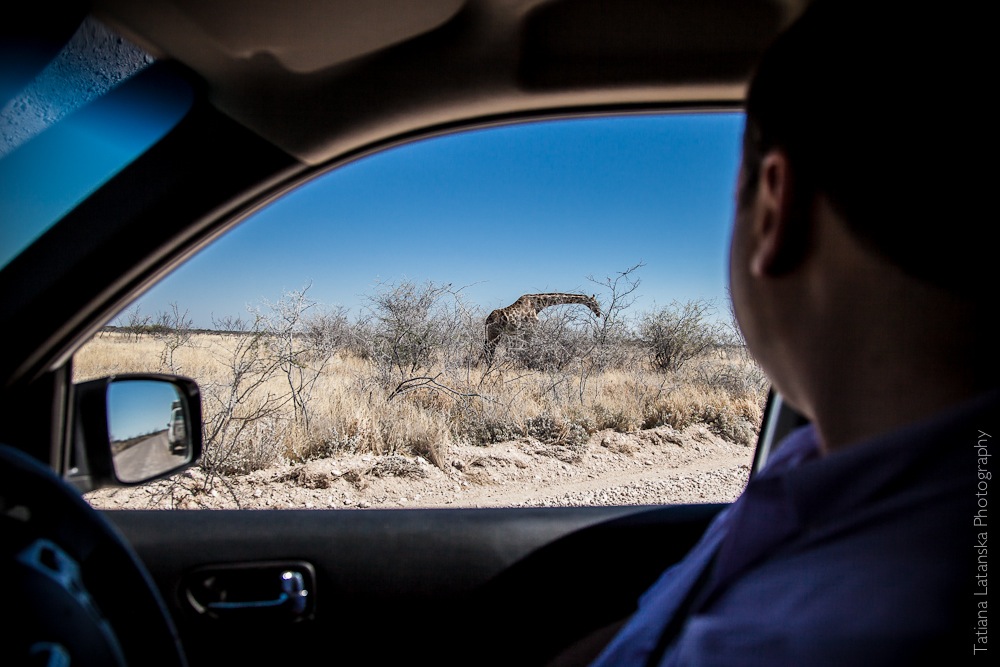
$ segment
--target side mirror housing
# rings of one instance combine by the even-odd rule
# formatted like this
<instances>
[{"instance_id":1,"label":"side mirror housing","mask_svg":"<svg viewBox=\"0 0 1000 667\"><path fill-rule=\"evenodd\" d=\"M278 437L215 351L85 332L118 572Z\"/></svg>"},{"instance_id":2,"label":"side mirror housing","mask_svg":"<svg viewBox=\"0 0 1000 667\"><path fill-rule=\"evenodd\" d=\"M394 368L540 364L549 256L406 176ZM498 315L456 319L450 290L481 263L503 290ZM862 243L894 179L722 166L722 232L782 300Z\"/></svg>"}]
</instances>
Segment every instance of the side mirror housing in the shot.
<instances>
[{"instance_id":1,"label":"side mirror housing","mask_svg":"<svg viewBox=\"0 0 1000 667\"><path fill-rule=\"evenodd\" d=\"M80 383L74 386L75 403L71 460L67 480L82 492L110 486L135 486L179 472L197 461L202 451L202 423L200 390L193 380L177 376L154 374L123 374Z\"/></svg>"}]
</instances>

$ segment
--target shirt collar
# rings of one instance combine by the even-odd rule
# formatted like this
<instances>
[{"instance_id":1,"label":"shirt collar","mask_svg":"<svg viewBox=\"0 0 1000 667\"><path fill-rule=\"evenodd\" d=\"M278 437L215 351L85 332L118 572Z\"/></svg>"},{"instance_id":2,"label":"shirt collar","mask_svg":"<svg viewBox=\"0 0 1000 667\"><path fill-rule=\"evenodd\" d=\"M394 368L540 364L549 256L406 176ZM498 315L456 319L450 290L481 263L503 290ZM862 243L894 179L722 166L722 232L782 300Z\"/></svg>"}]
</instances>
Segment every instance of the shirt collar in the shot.
<instances>
[{"instance_id":1,"label":"shirt collar","mask_svg":"<svg viewBox=\"0 0 1000 667\"><path fill-rule=\"evenodd\" d=\"M877 504L877 499L901 492L908 494L934 494L968 482L968 469L964 464L970 454L948 448L955 438L965 437L971 447L977 440L976 419L982 424L994 422L1000 391L995 391L926 420L821 457L818 435L812 425L797 429L784 439L767 465L751 480L742 496L731 507L726 536L722 539L716 559L712 590L716 590L737 574L795 535L807 529L822 530L842 521L856 521L865 504Z\"/></svg>"},{"instance_id":2,"label":"shirt collar","mask_svg":"<svg viewBox=\"0 0 1000 667\"><path fill-rule=\"evenodd\" d=\"M891 494L903 487L913 487L917 479L926 479L926 484L939 488L968 482L967 457L962 444L973 445L977 440L979 429L994 421L1000 404L1000 388L986 393L921 421L823 456L799 456L797 465L784 467L785 487L800 524L817 524L836 518L863 504ZM800 434L799 438L810 438L818 448L817 434L812 429L811 434Z\"/></svg>"}]
</instances>

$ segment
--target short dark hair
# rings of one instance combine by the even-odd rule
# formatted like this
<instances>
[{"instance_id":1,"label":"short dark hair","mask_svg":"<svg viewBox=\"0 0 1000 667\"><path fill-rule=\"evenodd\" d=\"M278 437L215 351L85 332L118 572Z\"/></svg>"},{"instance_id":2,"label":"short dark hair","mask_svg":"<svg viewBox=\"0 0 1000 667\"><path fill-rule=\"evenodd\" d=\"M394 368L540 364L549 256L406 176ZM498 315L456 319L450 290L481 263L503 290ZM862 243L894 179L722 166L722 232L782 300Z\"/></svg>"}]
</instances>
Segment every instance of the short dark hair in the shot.
<instances>
[{"instance_id":1,"label":"short dark hair","mask_svg":"<svg viewBox=\"0 0 1000 667\"><path fill-rule=\"evenodd\" d=\"M985 17L967 9L920 3L842 0L815 0L797 21L775 41L760 60L747 94L744 142L744 183L755 188L760 160L771 149L782 148L793 168L795 197L802 202L824 192L859 239L913 275L964 294L985 287L975 283L993 278L983 262L992 259L993 221L985 216L986 169L972 160L976 157L994 158L986 149L986 136L992 136L992 119L976 115L979 96L993 81L986 74Z\"/></svg>"}]
</instances>

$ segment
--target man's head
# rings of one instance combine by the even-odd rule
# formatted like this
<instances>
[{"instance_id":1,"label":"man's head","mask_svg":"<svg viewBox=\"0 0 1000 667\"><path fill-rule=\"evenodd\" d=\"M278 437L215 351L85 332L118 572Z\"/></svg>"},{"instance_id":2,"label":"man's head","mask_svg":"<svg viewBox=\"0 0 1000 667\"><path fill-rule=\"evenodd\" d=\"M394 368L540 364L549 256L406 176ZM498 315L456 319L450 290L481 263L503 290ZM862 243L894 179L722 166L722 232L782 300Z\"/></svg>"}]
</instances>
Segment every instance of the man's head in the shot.
<instances>
[{"instance_id":1,"label":"man's head","mask_svg":"<svg viewBox=\"0 0 1000 667\"><path fill-rule=\"evenodd\" d=\"M747 117L731 254L730 279L736 313L750 346L779 390L812 408L817 400L817 379L864 362L913 363L904 356L921 346L922 353L963 336L956 327L969 325L968 313L990 284L994 233L985 223L985 169L975 157L983 152L985 129L971 100L986 83L982 18L909 3L843 0L817 0L770 48L760 62L747 94ZM913 338L905 332L912 319ZM962 312L961 325L952 315Z\"/></svg>"},{"instance_id":2,"label":"man's head","mask_svg":"<svg viewBox=\"0 0 1000 667\"><path fill-rule=\"evenodd\" d=\"M748 92L744 151L745 193L755 187L762 158L773 148L785 151L795 174L794 208L801 211L819 191L828 197L858 237L910 273L942 286L966 292L983 271L971 265L970 246L977 243L976 233L986 233L985 168L976 157L989 159L984 140L992 132L977 103L982 88L988 84L981 17L925 3L839 0L816 0L799 20L776 41L761 60Z\"/></svg>"}]
</instances>

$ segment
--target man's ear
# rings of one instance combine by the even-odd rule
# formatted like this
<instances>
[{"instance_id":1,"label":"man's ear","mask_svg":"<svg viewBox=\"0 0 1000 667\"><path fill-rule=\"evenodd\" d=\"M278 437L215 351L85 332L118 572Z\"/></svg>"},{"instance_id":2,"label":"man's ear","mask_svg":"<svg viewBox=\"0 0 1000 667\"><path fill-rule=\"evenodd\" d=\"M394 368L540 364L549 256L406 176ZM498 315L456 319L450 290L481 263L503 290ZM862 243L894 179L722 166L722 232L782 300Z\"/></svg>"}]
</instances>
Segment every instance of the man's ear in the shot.
<instances>
[{"instance_id":1,"label":"man's ear","mask_svg":"<svg viewBox=\"0 0 1000 667\"><path fill-rule=\"evenodd\" d=\"M795 204L796 198L794 176L787 155L784 151L776 149L767 152L761 161L757 192L754 204L754 216L753 228L756 241L750 267L753 274L761 276L778 276L795 268L804 257L809 220Z\"/></svg>"}]
</instances>

